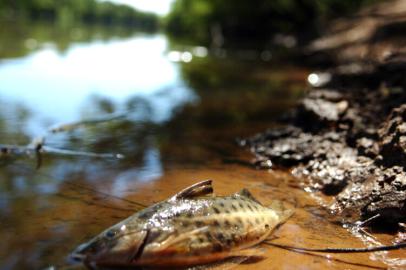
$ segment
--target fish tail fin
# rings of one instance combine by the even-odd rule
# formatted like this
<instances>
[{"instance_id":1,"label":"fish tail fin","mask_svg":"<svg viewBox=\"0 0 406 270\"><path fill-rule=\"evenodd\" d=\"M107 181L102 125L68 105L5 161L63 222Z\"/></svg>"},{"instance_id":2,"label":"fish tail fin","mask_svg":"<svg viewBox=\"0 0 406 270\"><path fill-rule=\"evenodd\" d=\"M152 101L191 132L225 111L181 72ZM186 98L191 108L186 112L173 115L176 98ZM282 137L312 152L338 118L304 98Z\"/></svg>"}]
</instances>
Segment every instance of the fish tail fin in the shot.
<instances>
[{"instance_id":1,"label":"fish tail fin","mask_svg":"<svg viewBox=\"0 0 406 270\"><path fill-rule=\"evenodd\" d=\"M278 200L275 200L271 202L271 204L267 207L270 209L276 212L277 212L278 215L280 219L280 223L283 223L294 214L294 210L293 208L288 206L284 203L283 202Z\"/></svg>"}]
</instances>

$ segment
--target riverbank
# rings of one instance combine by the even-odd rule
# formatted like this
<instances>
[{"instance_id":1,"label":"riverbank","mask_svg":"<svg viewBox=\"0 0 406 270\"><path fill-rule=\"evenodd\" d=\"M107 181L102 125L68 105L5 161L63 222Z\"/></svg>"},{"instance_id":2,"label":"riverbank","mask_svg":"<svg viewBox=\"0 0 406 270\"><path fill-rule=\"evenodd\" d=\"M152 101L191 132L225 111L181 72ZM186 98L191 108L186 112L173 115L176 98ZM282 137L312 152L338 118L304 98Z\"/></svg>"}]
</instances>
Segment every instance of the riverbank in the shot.
<instances>
[{"instance_id":1,"label":"riverbank","mask_svg":"<svg viewBox=\"0 0 406 270\"><path fill-rule=\"evenodd\" d=\"M328 67L309 75L308 79L311 89L290 115L282 120L286 127L266 131L241 142L243 146L248 146L256 157L256 164L262 168L286 167L292 169L292 173L300 179L306 179L301 183L307 191L329 196L324 201L327 210L340 218L340 222L353 224L357 222L371 219L369 226L386 230L401 230L406 218L406 109L405 100L406 81L403 74L406 70L405 40L401 34L406 24L406 1L393 1L366 8L351 18L344 19L334 22L325 36L315 41L304 51L313 61Z\"/></svg>"}]
</instances>

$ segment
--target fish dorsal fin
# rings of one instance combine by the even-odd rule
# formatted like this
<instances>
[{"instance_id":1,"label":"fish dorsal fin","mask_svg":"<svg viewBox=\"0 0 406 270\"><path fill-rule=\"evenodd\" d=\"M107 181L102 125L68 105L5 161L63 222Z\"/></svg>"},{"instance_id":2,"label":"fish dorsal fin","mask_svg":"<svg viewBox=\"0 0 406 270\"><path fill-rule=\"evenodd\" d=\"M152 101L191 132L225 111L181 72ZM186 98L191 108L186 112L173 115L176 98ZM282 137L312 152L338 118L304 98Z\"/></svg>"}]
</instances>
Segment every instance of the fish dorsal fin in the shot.
<instances>
[{"instance_id":1,"label":"fish dorsal fin","mask_svg":"<svg viewBox=\"0 0 406 270\"><path fill-rule=\"evenodd\" d=\"M262 205L252 194L252 193L245 188L242 189L242 190L237 193L236 194L236 195L248 198L251 200L252 200Z\"/></svg>"},{"instance_id":2,"label":"fish dorsal fin","mask_svg":"<svg viewBox=\"0 0 406 270\"><path fill-rule=\"evenodd\" d=\"M194 198L196 197L208 195L213 193L212 180L205 180L192 185L186 188L175 195L169 200L175 200L189 198Z\"/></svg>"}]
</instances>

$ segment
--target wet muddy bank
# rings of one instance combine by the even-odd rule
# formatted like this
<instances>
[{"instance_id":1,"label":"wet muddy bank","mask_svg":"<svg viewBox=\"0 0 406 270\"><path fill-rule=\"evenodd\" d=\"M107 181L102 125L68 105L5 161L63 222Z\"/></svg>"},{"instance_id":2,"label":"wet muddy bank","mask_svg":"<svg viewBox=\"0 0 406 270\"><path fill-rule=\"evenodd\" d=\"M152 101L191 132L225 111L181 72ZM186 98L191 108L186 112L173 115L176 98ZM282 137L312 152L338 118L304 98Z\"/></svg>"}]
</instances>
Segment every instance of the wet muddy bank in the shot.
<instances>
[{"instance_id":1,"label":"wet muddy bank","mask_svg":"<svg viewBox=\"0 0 406 270\"><path fill-rule=\"evenodd\" d=\"M406 17L398 12L406 7L405 1L391 1L393 5L381 4L362 11L353 18L333 23L330 32L305 49L306 53L312 52L308 57L310 62L318 57L330 63L329 67L309 75L308 81L313 86L290 114L281 120L284 127L267 131L241 141L241 145L249 147L256 157L256 166L263 168L274 168L280 166L292 169L293 174L298 178L306 189L319 194L327 195L326 206L328 211L339 216L340 222L351 223L372 218L368 225L375 228L399 229L399 225L406 221L406 107L406 81L404 76L406 69L406 60L401 44L405 41L399 38L399 29L406 24ZM359 40L348 40L350 33L358 33Z\"/></svg>"}]
</instances>

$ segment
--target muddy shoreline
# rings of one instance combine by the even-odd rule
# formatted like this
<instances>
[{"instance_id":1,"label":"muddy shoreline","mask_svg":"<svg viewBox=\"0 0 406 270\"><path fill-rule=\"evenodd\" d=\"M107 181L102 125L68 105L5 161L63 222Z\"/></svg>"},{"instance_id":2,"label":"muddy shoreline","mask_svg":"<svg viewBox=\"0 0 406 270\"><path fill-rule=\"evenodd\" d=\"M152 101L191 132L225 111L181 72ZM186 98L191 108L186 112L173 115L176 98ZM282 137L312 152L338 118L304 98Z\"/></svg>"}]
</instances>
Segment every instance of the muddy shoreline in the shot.
<instances>
[{"instance_id":1,"label":"muddy shoreline","mask_svg":"<svg viewBox=\"0 0 406 270\"><path fill-rule=\"evenodd\" d=\"M282 127L264 132L241 141L241 145L249 148L255 155L256 159L255 163L258 167L267 169L280 167L289 168L307 189L329 196L331 200L326 209L345 223L352 223L373 218L368 225L374 228L398 229L400 224L406 222L406 79L406 58L403 41L399 41L400 30L406 25L406 16L398 13L399 9L406 8L405 1L392 1L392 5L382 4L362 11L352 19L343 20L333 23L328 33L303 51L309 62L330 63L330 66L310 75L308 79L311 86L307 94L292 112L281 120ZM362 40L347 40L351 32L357 31ZM385 29L394 29L388 35L378 36Z\"/></svg>"}]
</instances>

